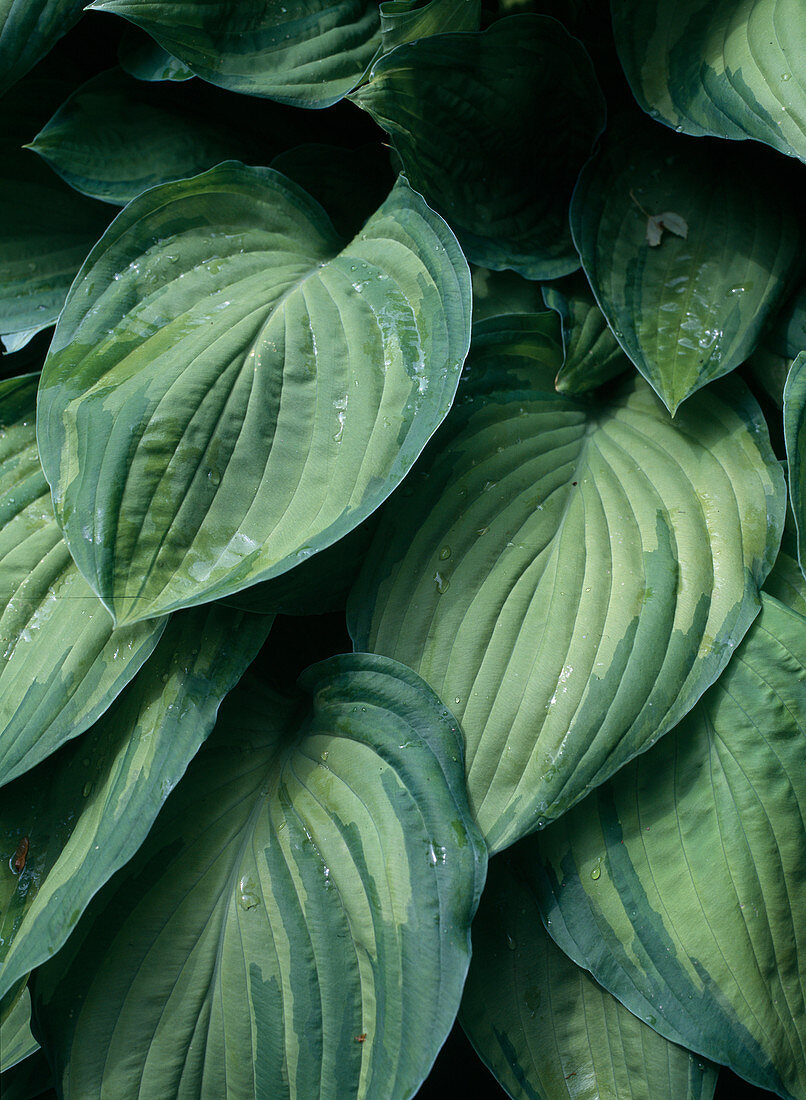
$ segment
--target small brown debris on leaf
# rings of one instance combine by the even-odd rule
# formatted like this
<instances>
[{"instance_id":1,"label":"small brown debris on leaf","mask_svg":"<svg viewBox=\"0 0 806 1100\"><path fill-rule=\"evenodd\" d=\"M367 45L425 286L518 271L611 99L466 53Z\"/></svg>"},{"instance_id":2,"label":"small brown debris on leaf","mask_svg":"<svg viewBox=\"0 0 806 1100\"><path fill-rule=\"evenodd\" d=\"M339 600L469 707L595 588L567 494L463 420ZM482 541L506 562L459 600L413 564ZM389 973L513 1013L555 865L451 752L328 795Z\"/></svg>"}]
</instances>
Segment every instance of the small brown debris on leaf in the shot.
<instances>
[{"instance_id":1,"label":"small brown debris on leaf","mask_svg":"<svg viewBox=\"0 0 806 1100\"><path fill-rule=\"evenodd\" d=\"M25 866L29 849L29 838L25 835L19 842L15 853L11 861L13 870L18 874L22 872Z\"/></svg>"},{"instance_id":2,"label":"small brown debris on leaf","mask_svg":"<svg viewBox=\"0 0 806 1100\"><path fill-rule=\"evenodd\" d=\"M367 1038L367 1033L363 1033L355 1037L355 1041L359 1043L365 1042Z\"/></svg>"}]
</instances>

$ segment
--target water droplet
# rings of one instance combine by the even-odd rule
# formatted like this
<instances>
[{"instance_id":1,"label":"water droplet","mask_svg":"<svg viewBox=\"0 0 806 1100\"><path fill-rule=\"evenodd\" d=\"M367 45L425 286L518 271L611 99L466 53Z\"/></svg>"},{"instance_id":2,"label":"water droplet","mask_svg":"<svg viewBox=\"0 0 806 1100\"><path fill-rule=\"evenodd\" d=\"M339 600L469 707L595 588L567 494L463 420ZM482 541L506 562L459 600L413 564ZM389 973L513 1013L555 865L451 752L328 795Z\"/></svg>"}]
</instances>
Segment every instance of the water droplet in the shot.
<instances>
[{"instance_id":1,"label":"water droplet","mask_svg":"<svg viewBox=\"0 0 806 1100\"><path fill-rule=\"evenodd\" d=\"M328 750L325 750L321 753L320 758L323 762L327 760L329 755L329 754Z\"/></svg>"},{"instance_id":2,"label":"water droplet","mask_svg":"<svg viewBox=\"0 0 806 1100\"><path fill-rule=\"evenodd\" d=\"M83 792L83 797L86 798L89 796L93 788L92 782L88 782L84 785Z\"/></svg>"},{"instance_id":3,"label":"water droplet","mask_svg":"<svg viewBox=\"0 0 806 1100\"><path fill-rule=\"evenodd\" d=\"M440 560L448 560L451 556L451 548L446 545L441 548L439 552L439 556Z\"/></svg>"},{"instance_id":4,"label":"water droplet","mask_svg":"<svg viewBox=\"0 0 806 1100\"><path fill-rule=\"evenodd\" d=\"M216 470L210 470L207 475L209 480L215 486L219 486L221 479L220 473Z\"/></svg>"},{"instance_id":5,"label":"water droplet","mask_svg":"<svg viewBox=\"0 0 806 1100\"><path fill-rule=\"evenodd\" d=\"M786 72L781 74L781 80L784 81L789 81L791 78L792 73Z\"/></svg>"},{"instance_id":6,"label":"water droplet","mask_svg":"<svg viewBox=\"0 0 806 1100\"><path fill-rule=\"evenodd\" d=\"M515 950L517 945L515 941L509 932L507 932L506 937L507 947L511 950Z\"/></svg>"},{"instance_id":7,"label":"water droplet","mask_svg":"<svg viewBox=\"0 0 806 1100\"><path fill-rule=\"evenodd\" d=\"M255 884L251 875L247 874L241 877L239 885L239 890L238 903L242 909L249 910L258 906L260 900L256 892Z\"/></svg>"},{"instance_id":8,"label":"water droplet","mask_svg":"<svg viewBox=\"0 0 806 1100\"><path fill-rule=\"evenodd\" d=\"M601 875L601 867L597 863L597 866L592 869L591 874L591 878L594 880L598 880Z\"/></svg>"},{"instance_id":9,"label":"water droplet","mask_svg":"<svg viewBox=\"0 0 806 1100\"><path fill-rule=\"evenodd\" d=\"M449 587L449 581L447 577L443 576L440 572L436 572L434 576L434 580L437 591L440 595L446 592Z\"/></svg>"}]
</instances>

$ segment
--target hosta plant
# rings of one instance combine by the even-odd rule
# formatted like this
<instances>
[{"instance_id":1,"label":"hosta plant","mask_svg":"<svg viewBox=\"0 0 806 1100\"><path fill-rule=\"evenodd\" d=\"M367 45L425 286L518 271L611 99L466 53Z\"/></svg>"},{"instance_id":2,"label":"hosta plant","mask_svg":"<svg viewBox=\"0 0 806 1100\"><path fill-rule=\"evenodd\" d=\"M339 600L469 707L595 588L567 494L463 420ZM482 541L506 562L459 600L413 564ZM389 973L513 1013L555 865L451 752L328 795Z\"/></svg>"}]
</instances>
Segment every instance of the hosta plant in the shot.
<instances>
[{"instance_id":1,"label":"hosta plant","mask_svg":"<svg viewBox=\"0 0 806 1100\"><path fill-rule=\"evenodd\" d=\"M699 1100L740 1095L806 1100L806 233L802 200L806 154L806 7L788 0L440 0L196 0L0 0L0 1086L4 1098L395 1100L443 1095L452 1066L477 1056L470 1095L535 1100Z\"/></svg>"}]
</instances>

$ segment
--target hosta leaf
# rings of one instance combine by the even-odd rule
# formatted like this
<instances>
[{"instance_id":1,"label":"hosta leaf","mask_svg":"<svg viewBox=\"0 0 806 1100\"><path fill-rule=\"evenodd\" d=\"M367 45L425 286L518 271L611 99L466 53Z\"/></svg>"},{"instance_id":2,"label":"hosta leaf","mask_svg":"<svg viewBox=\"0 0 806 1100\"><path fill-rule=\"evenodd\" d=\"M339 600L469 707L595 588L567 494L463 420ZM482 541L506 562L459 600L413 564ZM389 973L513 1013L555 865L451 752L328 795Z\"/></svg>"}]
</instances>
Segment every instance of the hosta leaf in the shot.
<instances>
[{"instance_id":1,"label":"hosta leaf","mask_svg":"<svg viewBox=\"0 0 806 1100\"><path fill-rule=\"evenodd\" d=\"M380 14L383 52L387 52L396 46L438 33L462 31L478 31L481 17L481 0L428 0L424 3L420 0L385 0L380 6Z\"/></svg>"},{"instance_id":2,"label":"hosta leaf","mask_svg":"<svg viewBox=\"0 0 806 1100\"><path fill-rule=\"evenodd\" d=\"M39 1048L38 1042L34 1039L30 1029L31 1001L27 986L23 986L10 1011L0 1024L0 1072L4 1072L32 1054Z\"/></svg>"},{"instance_id":3,"label":"hosta leaf","mask_svg":"<svg viewBox=\"0 0 806 1100\"><path fill-rule=\"evenodd\" d=\"M511 268L530 278L555 278L579 267L568 229L568 205L576 177L604 121L604 104L589 58L582 47L556 20L528 14L500 20L484 32L437 35L398 47L374 64L369 81L350 96L390 134L412 185L447 218L471 261L492 269Z\"/></svg>"},{"instance_id":4,"label":"hosta leaf","mask_svg":"<svg viewBox=\"0 0 806 1100\"><path fill-rule=\"evenodd\" d=\"M712 1100L718 1069L659 1035L635 1016L557 948L543 927L534 895L506 855L492 861L480 907L473 924L473 957L463 998L460 1019L475 1048L510 1096L523 1100Z\"/></svg>"},{"instance_id":5,"label":"hosta leaf","mask_svg":"<svg viewBox=\"0 0 806 1100\"><path fill-rule=\"evenodd\" d=\"M256 655L270 628L271 619L213 606L173 617L146 667L109 710L84 737L4 789L0 812L0 866L9 861L23 865L0 876L0 994L60 949L94 895L138 850L166 799L213 726L221 699L232 688Z\"/></svg>"},{"instance_id":6,"label":"hosta leaf","mask_svg":"<svg viewBox=\"0 0 806 1100\"><path fill-rule=\"evenodd\" d=\"M152 189L128 205L94 249L70 295L43 372L38 415L40 450L66 540L79 567L121 623L229 594L282 573L342 537L372 513L404 476L451 405L469 338L470 288L468 267L449 228L402 180L352 243L343 246L321 208L305 192L273 171L228 163L194 179Z\"/></svg>"},{"instance_id":7,"label":"hosta leaf","mask_svg":"<svg viewBox=\"0 0 806 1100\"><path fill-rule=\"evenodd\" d=\"M39 463L35 432L36 375L0 381L0 785L36 765L66 741L85 731L106 709L150 655L166 624L164 619L113 630L113 620L75 567L54 518L49 489Z\"/></svg>"},{"instance_id":8,"label":"hosta leaf","mask_svg":"<svg viewBox=\"0 0 806 1100\"><path fill-rule=\"evenodd\" d=\"M637 375L596 407L552 392L559 355L505 326L518 318L500 318L474 346L465 393L424 460L386 510L347 609L355 646L390 655L416 669L449 704L464 728L470 802L491 849L497 850L559 815L678 722L721 671L759 609L758 590L778 551L785 506L783 475L772 453L761 411L740 381L731 379L691 400L673 421L649 387Z\"/></svg>"},{"instance_id":9,"label":"hosta leaf","mask_svg":"<svg viewBox=\"0 0 806 1100\"><path fill-rule=\"evenodd\" d=\"M96 900L63 953L40 973L33 999L64 1095L220 1096L408 1098L416 1092L454 1020L469 960L469 929L484 876L487 857L464 794L460 737L450 715L422 681L408 669L369 655L339 657L309 669L301 681L310 699L280 698L255 682L239 691L129 868Z\"/></svg>"},{"instance_id":10,"label":"hosta leaf","mask_svg":"<svg viewBox=\"0 0 806 1100\"><path fill-rule=\"evenodd\" d=\"M18 85L0 101L0 331L8 348L8 336L18 336L10 347L20 347L39 331L53 323L62 308L68 289L85 257L110 220L107 208L74 192L31 153L18 147L32 138L41 124L40 104L50 105L54 82L32 77Z\"/></svg>"},{"instance_id":11,"label":"hosta leaf","mask_svg":"<svg viewBox=\"0 0 806 1100\"><path fill-rule=\"evenodd\" d=\"M730 1067L749 1081L784 1097L805 1095L806 992L806 776L803 765L806 736L806 628L802 617L765 595L762 612L721 678L684 722L649 754L639 758L524 849L523 865L528 868L550 931L560 946L630 1008L664 1035Z\"/></svg>"},{"instance_id":12,"label":"hosta leaf","mask_svg":"<svg viewBox=\"0 0 806 1100\"><path fill-rule=\"evenodd\" d=\"M668 125L694 135L708 134L732 139L752 138L806 161L806 11L799 0L662 0L611 0L615 33L619 55L635 95L643 108Z\"/></svg>"},{"instance_id":13,"label":"hosta leaf","mask_svg":"<svg viewBox=\"0 0 806 1100\"><path fill-rule=\"evenodd\" d=\"M2 94L28 72L79 19L85 4L85 0L0 0L0 94Z\"/></svg>"},{"instance_id":14,"label":"hosta leaf","mask_svg":"<svg viewBox=\"0 0 806 1100\"><path fill-rule=\"evenodd\" d=\"M584 276L573 276L566 282L543 286L543 296L546 306L557 312L561 320L564 357L554 387L561 393L582 393L594 388L614 377L629 365L594 298Z\"/></svg>"},{"instance_id":15,"label":"hosta leaf","mask_svg":"<svg viewBox=\"0 0 806 1100\"><path fill-rule=\"evenodd\" d=\"M753 349L767 315L779 304L801 252L797 217L785 186L771 204L767 181L756 176L744 150L687 140L649 123L637 124L630 118L609 133L602 151L582 172L571 207L571 228L586 274L600 306L621 346L673 413L695 390L737 367ZM685 238L666 231L654 248L648 239L649 220L665 213L675 213L687 223Z\"/></svg>"},{"instance_id":16,"label":"hosta leaf","mask_svg":"<svg viewBox=\"0 0 806 1100\"><path fill-rule=\"evenodd\" d=\"M378 143L357 149L348 149L338 146L315 143L307 143L282 152L272 160L271 167L294 181L321 204L330 217L337 232L346 237L351 237L358 232L366 220L381 204L389 193L395 181L386 150Z\"/></svg>"},{"instance_id":17,"label":"hosta leaf","mask_svg":"<svg viewBox=\"0 0 806 1100\"><path fill-rule=\"evenodd\" d=\"M210 0L204 3L156 0L97 0L88 7L125 17L148 32L168 52L181 60L196 74L213 83L243 93L266 97L296 106L320 108L333 104L356 86L380 46L380 20L377 0L285 0L284 5L257 0L241 0L236 6L226 0Z\"/></svg>"},{"instance_id":18,"label":"hosta leaf","mask_svg":"<svg viewBox=\"0 0 806 1100\"><path fill-rule=\"evenodd\" d=\"M155 42L152 38L133 25L129 25L123 32L118 49L118 61L124 71L140 80L151 82L156 81L185 81L194 77L194 73Z\"/></svg>"},{"instance_id":19,"label":"hosta leaf","mask_svg":"<svg viewBox=\"0 0 806 1100\"><path fill-rule=\"evenodd\" d=\"M790 501L795 524L797 544L797 558L802 570L806 573L806 351L802 351L795 358L787 376L783 398L784 429L788 466Z\"/></svg>"},{"instance_id":20,"label":"hosta leaf","mask_svg":"<svg viewBox=\"0 0 806 1100\"><path fill-rule=\"evenodd\" d=\"M72 188L102 201L123 205L149 187L169 180L192 176L230 158L259 162L268 151L265 127L273 120L262 110L255 119L229 116L233 105L223 92L206 88L152 84L137 79L115 68L95 76L76 90L29 144Z\"/></svg>"}]
</instances>

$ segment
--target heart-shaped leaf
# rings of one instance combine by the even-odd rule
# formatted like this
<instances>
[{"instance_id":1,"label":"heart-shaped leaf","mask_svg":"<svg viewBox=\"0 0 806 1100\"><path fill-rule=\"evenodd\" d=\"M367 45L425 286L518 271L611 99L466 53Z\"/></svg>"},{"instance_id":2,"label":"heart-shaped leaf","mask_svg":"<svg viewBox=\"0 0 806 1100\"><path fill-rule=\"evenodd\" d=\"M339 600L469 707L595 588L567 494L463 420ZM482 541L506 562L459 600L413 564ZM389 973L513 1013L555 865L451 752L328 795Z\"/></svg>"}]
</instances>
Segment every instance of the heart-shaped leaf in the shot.
<instances>
[{"instance_id":1,"label":"heart-shaped leaf","mask_svg":"<svg viewBox=\"0 0 806 1100\"><path fill-rule=\"evenodd\" d=\"M450 705L464 727L470 803L493 851L555 818L678 722L720 673L759 609L758 591L779 550L785 507L784 483L760 410L742 383L733 378L696 396L673 421L647 384L636 376L597 406L555 394L552 384L560 356L523 330L529 319L514 317L491 322L475 338L463 395L422 463L386 509L347 608L355 646L390 655L416 669Z\"/></svg>"},{"instance_id":2,"label":"heart-shaped leaf","mask_svg":"<svg viewBox=\"0 0 806 1100\"><path fill-rule=\"evenodd\" d=\"M55 521L48 486L40 467L35 436L35 406L38 375L0 381L0 785L27 771L72 738L82 733L103 713L151 654L164 628L164 619L114 630L112 618L75 567Z\"/></svg>"},{"instance_id":3,"label":"heart-shaped leaf","mask_svg":"<svg viewBox=\"0 0 806 1100\"><path fill-rule=\"evenodd\" d=\"M637 100L647 112L674 128L695 135L711 135L734 139L753 138L789 155L806 161L806 11L799 0L751 0L738 4L733 0L611 0L614 29L619 55Z\"/></svg>"},{"instance_id":4,"label":"heart-shaped leaf","mask_svg":"<svg viewBox=\"0 0 806 1100\"><path fill-rule=\"evenodd\" d=\"M107 713L85 735L6 788L0 806L0 867L9 864L0 881L0 996L61 948L93 896L140 847L162 806L214 724L221 699L231 689L254 658L270 630L272 619L215 606L173 616L148 664Z\"/></svg>"},{"instance_id":5,"label":"heart-shaped leaf","mask_svg":"<svg viewBox=\"0 0 806 1100\"><path fill-rule=\"evenodd\" d=\"M583 47L554 19L527 14L499 20L484 32L437 35L398 47L374 64L369 81L350 96L390 134L411 183L450 223L472 262L494 269L511 268L532 279L555 278L575 270L579 264L568 229L568 206L574 182L604 122L604 103L589 59Z\"/></svg>"},{"instance_id":6,"label":"heart-shaped leaf","mask_svg":"<svg viewBox=\"0 0 806 1100\"><path fill-rule=\"evenodd\" d=\"M571 229L586 274L607 321L624 350L673 413L696 389L736 368L752 352L767 316L781 301L801 254L800 231L787 173L776 192L776 202L769 202L769 182L758 173L748 150L713 145L680 137L652 124L629 117L609 131L602 150L582 171L571 207ZM646 234L653 218L672 211L687 223L686 237L667 232L654 247Z\"/></svg>"},{"instance_id":7,"label":"heart-shaped leaf","mask_svg":"<svg viewBox=\"0 0 806 1100\"><path fill-rule=\"evenodd\" d=\"M85 4L85 0L0 0L0 95L26 74L79 19Z\"/></svg>"},{"instance_id":8,"label":"heart-shaped leaf","mask_svg":"<svg viewBox=\"0 0 806 1100\"><path fill-rule=\"evenodd\" d=\"M718 1068L663 1038L630 1012L561 951L544 930L534 895L507 854L491 861L487 883L473 926L473 957L461 1006L460 1021L477 1051L509 1095L517 1100L625 1100L712 1100L716 1084Z\"/></svg>"},{"instance_id":9,"label":"heart-shaped leaf","mask_svg":"<svg viewBox=\"0 0 806 1100\"><path fill-rule=\"evenodd\" d=\"M253 682L239 689L132 864L93 904L64 952L39 972L34 995L37 1017L65 1095L168 1096L180 1087L190 1095L403 1099L416 1093L454 1021L469 961L470 927L486 870L486 852L465 800L460 733L449 713L417 675L393 662L367 655L348 655L312 667L302 679L305 697L282 698Z\"/></svg>"},{"instance_id":10,"label":"heart-shaped leaf","mask_svg":"<svg viewBox=\"0 0 806 1100\"><path fill-rule=\"evenodd\" d=\"M95 0L88 8L121 15L147 31L167 52L183 61L191 71L210 82L249 95L263 96L296 106L322 108L337 102L359 82L380 47L380 20L377 0L285 0L284 5L257 0L240 0L236 6L227 0L210 0L196 5L172 0Z\"/></svg>"},{"instance_id":11,"label":"heart-shaped leaf","mask_svg":"<svg viewBox=\"0 0 806 1100\"><path fill-rule=\"evenodd\" d=\"M450 407L469 342L470 286L468 266L448 227L402 179L352 243L343 247L323 211L306 193L274 171L228 163L192 179L153 189L128 204L93 251L70 294L43 371L38 412L40 454L68 545L80 569L119 621L137 620L228 594L282 573L356 528L401 481Z\"/></svg>"},{"instance_id":12,"label":"heart-shaped leaf","mask_svg":"<svg viewBox=\"0 0 806 1100\"><path fill-rule=\"evenodd\" d=\"M802 1096L806 1087L806 1014L806 771L806 619L764 594L762 612L719 681L675 731L520 851L551 933L560 946L633 1011L666 1036L732 1068L748 1080L783 1097Z\"/></svg>"}]
</instances>

